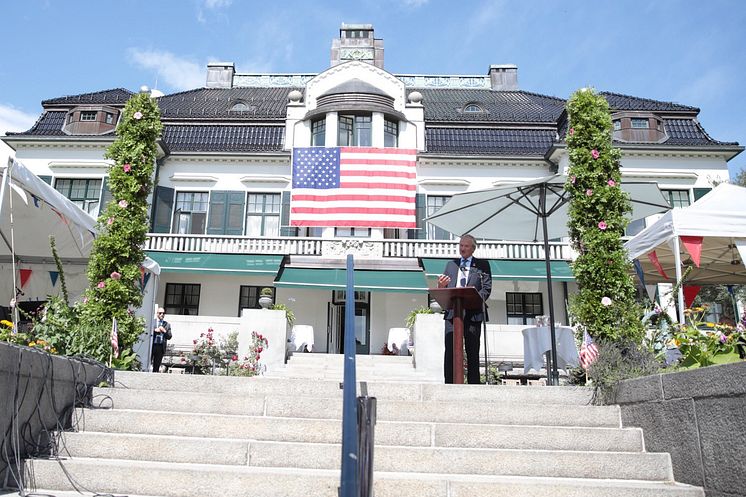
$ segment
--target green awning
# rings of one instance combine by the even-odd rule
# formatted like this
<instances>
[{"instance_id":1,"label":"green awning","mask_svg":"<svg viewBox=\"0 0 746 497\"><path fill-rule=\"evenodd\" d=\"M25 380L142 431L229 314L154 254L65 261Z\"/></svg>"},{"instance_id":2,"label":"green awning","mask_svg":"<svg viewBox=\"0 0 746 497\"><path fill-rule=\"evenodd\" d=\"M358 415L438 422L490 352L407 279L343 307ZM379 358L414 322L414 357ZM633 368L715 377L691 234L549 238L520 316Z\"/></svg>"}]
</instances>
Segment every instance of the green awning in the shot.
<instances>
[{"instance_id":1,"label":"green awning","mask_svg":"<svg viewBox=\"0 0 746 497\"><path fill-rule=\"evenodd\" d=\"M163 272L211 273L217 274L242 275L253 274L262 275L267 274L276 275L283 259L282 255L218 254L146 251L146 255L157 262Z\"/></svg>"},{"instance_id":2,"label":"green awning","mask_svg":"<svg viewBox=\"0 0 746 497\"><path fill-rule=\"evenodd\" d=\"M536 260L516 261L518 260L489 260L493 280L542 280L546 279L546 269L544 261ZM551 261L550 265L552 273L552 279L558 281L573 281L574 277L571 269L568 263L564 261ZM422 263L428 278L435 278L443 272L445 265L449 259L427 259L423 258Z\"/></svg>"},{"instance_id":3,"label":"green awning","mask_svg":"<svg viewBox=\"0 0 746 497\"><path fill-rule=\"evenodd\" d=\"M425 274L421 271L383 270L384 269L366 270L354 270L354 282L356 291L370 291L408 293L424 293L428 291ZM275 287L298 288L310 288L334 290L344 290L346 286L346 270L335 268L301 268L285 267L278 276L274 283Z\"/></svg>"}]
</instances>

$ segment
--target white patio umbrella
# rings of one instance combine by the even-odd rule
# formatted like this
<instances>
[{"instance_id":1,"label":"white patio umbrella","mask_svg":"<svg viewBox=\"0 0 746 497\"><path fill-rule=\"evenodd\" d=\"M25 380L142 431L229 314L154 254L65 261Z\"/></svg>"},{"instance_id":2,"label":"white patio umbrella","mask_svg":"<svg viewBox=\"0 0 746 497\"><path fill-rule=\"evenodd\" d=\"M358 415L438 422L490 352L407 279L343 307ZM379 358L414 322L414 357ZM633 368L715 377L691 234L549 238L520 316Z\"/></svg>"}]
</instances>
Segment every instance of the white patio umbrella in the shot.
<instances>
[{"instance_id":1,"label":"white patio umbrella","mask_svg":"<svg viewBox=\"0 0 746 497\"><path fill-rule=\"evenodd\" d=\"M568 211L570 195L564 188L567 178L563 175L554 175L515 184L456 194L440 209L425 220L429 223L459 236L468 233L479 239L543 241L547 276L551 340L552 345L550 383L558 385L557 359L552 287L548 240L568 236ZM671 208L656 183L622 181L621 188L629 194L632 207L632 219L639 219Z\"/></svg>"}]
</instances>

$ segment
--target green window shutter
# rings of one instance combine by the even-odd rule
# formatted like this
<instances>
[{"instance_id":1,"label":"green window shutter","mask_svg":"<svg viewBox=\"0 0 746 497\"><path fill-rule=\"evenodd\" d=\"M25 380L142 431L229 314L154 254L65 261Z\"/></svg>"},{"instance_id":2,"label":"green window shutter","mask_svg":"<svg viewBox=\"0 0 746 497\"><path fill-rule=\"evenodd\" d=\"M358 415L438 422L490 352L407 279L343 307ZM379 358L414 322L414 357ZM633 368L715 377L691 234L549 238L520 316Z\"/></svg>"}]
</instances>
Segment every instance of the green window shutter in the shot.
<instances>
[{"instance_id":1,"label":"green window shutter","mask_svg":"<svg viewBox=\"0 0 746 497\"><path fill-rule=\"evenodd\" d=\"M694 197L694 201L696 201L705 195L713 189L711 188L693 188Z\"/></svg>"},{"instance_id":2,"label":"green window shutter","mask_svg":"<svg viewBox=\"0 0 746 497\"><path fill-rule=\"evenodd\" d=\"M417 193L415 199L416 215L417 229L409 229L407 235L407 239L426 239L427 237L426 222L423 220L426 216L426 198L424 194Z\"/></svg>"},{"instance_id":3,"label":"green window shutter","mask_svg":"<svg viewBox=\"0 0 746 497\"><path fill-rule=\"evenodd\" d=\"M155 233L169 233L174 199L174 189L161 186L156 186L153 204L154 202L153 231Z\"/></svg>"},{"instance_id":4,"label":"green window shutter","mask_svg":"<svg viewBox=\"0 0 746 497\"><path fill-rule=\"evenodd\" d=\"M283 191L281 195L281 221L280 236L287 236L294 237L298 236L298 227L290 227L290 191Z\"/></svg>"},{"instance_id":5,"label":"green window shutter","mask_svg":"<svg viewBox=\"0 0 746 497\"><path fill-rule=\"evenodd\" d=\"M225 234L226 203L228 194L226 191L211 191L209 197L209 212L207 230L207 234L216 235L221 235Z\"/></svg>"},{"instance_id":6,"label":"green window shutter","mask_svg":"<svg viewBox=\"0 0 746 497\"><path fill-rule=\"evenodd\" d=\"M52 184L52 176L50 175L39 175L41 176L37 176L41 179L46 183L50 185Z\"/></svg>"},{"instance_id":7,"label":"green window shutter","mask_svg":"<svg viewBox=\"0 0 746 497\"><path fill-rule=\"evenodd\" d=\"M103 213L108 204L113 200L113 196L110 189L108 184L109 178L105 176L103 183L101 201L99 212Z\"/></svg>"},{"instance_id":8,"label":"green window shutter","mask_svg":"<svg viewBox=\"0 0 746 497\"><path fill-rule=\"evenodd\" d=\"M225 235L243 235L243 222L245 211L245 207L246 193L241 191L232 191L227 193L227 211L225 231Z\"/></svg>"}]
</instances>

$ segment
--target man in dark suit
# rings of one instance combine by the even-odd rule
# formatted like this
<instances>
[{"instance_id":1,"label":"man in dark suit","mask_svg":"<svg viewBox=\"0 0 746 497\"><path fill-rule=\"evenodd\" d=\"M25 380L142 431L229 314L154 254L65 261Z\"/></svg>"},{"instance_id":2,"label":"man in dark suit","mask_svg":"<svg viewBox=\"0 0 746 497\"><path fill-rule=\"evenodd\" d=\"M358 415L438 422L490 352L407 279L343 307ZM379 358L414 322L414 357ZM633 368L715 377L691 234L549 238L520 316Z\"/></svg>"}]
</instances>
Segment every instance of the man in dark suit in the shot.
<instances>
[{"instance_id":1,"label":"man in dark suit","mask_svg":"<svg viewBox=\"0 0 746 497\"><path fill-rule=\"evenodd\" d=\"M485 303L491 293L492 283L490 266L487 260L474 258L472 254L477 246L476 239L471 235L467 234L462 236L459 245L460 258L451 260L447 263L443 274L438 277L438 288L474 286ZM469 384L480 384L479 361L480 338L482 323L488 319L486 302L482 309L464 311L464 340L467 364L467 380ZM445 324L445 346L444 369L445 383L453 383L453 311L449 310L444 314Z\"/></svg>"},{"instance_id":2,"label":"man in dark suit","mask_svg":"<svg viewBox=\"0 0 746 497\"><path fill-rule=\"evenodd\" d=\"M153 331L152 354L153 372L157 373L160 372L161 363L167 346L167 341L172 338L171 325L164 319L165 311L162 307L157 309L157 316L156 325Z\"/></svg>"}]
</instances>

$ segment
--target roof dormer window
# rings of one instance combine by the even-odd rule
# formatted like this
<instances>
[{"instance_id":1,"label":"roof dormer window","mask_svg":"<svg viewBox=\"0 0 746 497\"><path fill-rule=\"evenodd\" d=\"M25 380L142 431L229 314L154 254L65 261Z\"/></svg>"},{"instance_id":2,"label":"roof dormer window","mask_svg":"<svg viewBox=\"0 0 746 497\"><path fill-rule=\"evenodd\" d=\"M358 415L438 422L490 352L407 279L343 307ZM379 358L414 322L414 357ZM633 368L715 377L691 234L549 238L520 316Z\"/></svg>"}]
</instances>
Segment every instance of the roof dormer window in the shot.
<instances>
[{"instance_id":1,"label":"roof dormer window","mask_svg":"<svg viewBox=\"0 0 746 497\"><path fill-rule=\"evenodd\" d=\"M96 121L97 113L97 111L81 111L80 114L80 121Z\"/></svg>"},{"instance_id":2,"label":"roof dormer window","mask_svg":"<svg viewBox=\"0 0 746 497\"><path fill-rule=\"evenodd\" d=\"M469 103L464 107L463 112L466 113L480 113L484 112L484 109L477 104L475 103Z\"/></svg>"},{"instance_id":3,"label":"roof dormer window","mask_svg":"<svg viewBox=\"0 0 746 497\"><path fill-rule=\"evenodd\" d=\"M648 129L649 127L649 120L646 118L631 118L631 127L635 129Z\"/></svg>"},{"instance_id":4,"label":"roof dormer window","mask_svg":"<svg viewBox=\"0 0 746 497\"><path fill-rule=\"evenodd\" d=\"M235 112L245 112L250 110L250 107L245 103L241 101L240 101L236 103L231 107L230 111Z\"/></svg>"}]
</instances>

